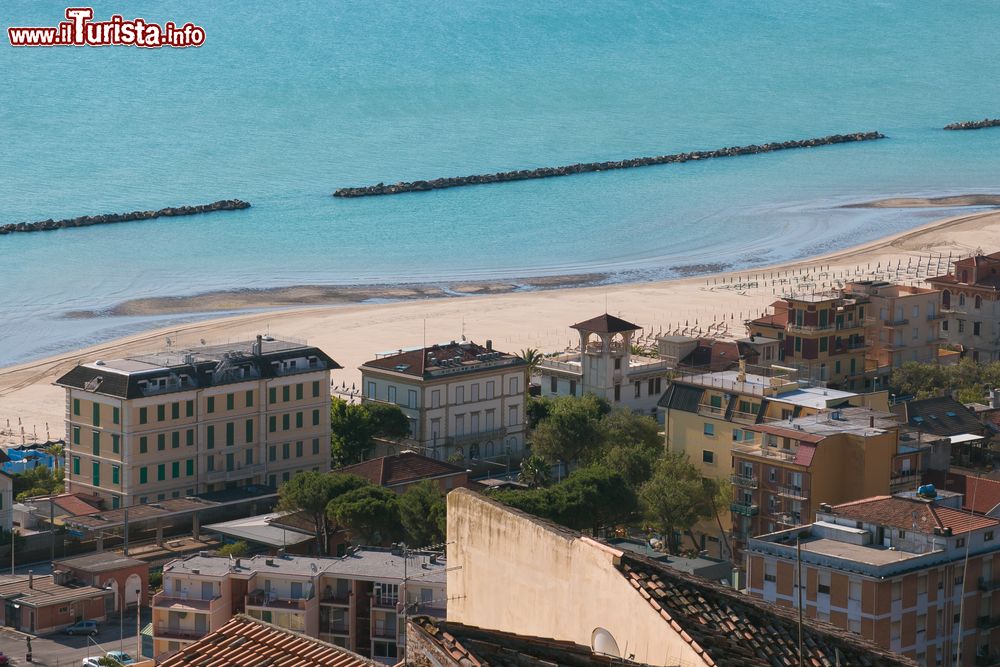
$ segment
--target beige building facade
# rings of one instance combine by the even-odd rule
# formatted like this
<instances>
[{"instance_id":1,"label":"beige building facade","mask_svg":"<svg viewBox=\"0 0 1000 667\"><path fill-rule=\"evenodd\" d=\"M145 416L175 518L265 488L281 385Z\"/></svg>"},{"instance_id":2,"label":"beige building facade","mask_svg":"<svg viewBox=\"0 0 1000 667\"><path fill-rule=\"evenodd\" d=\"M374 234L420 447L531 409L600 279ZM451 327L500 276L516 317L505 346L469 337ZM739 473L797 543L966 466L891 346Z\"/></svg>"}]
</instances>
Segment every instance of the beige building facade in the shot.
<instances>
[{"instance_id":1,"label":"beige building facade","mask_svg":"<svg viewBox=\"0 0 1000 667\"><path fill-rule=\"evenodd\" d=\"M96 494L111 509L239 487L262 485L276 487L298 471L330 469L329 371L340 366L321 350L302 344L258 336L256 341L163 352L107 361L99 360L73 368L55 383L66 390L66 491Z\"/></svg>"}]
</instances>

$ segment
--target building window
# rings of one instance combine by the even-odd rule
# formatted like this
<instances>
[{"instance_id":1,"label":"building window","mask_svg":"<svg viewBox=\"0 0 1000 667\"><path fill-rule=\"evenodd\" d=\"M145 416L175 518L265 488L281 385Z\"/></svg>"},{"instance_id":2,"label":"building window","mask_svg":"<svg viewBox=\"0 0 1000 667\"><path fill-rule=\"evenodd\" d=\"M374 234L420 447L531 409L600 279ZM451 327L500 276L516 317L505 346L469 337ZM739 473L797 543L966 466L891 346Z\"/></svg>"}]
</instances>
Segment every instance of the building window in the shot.
<instances>
[{"instance_id":1,"label":"building window","mask_svg":"<svg viewBox=\"0 0 1000 667\"><path fill-rule=\"evenodd\" d=\"M558 378L553 375L550 379L550 393L554 394L558 393Z\"/></svg>"},{"instance_id":2,"label":"building window","mask_svg":"<svg viewBox=\"0 0 1000 667\"><path fill-rule=\"evenodd\" d=\"M986 531L984 534L984 542L988 541L992 541L994 538L994 532L992 531Z\"/></svg>"},{"instance_id":3,"label":"building window","mask_svg":"<svg viewBox=\"0 0 1000 667\"><path fill-rule=\"evenodd\" d=\"M965 538L958 538L956 541L956 548L960 548L965 546ZM961 581L957 580L960 578L956 578L956 585L961 583Z\"/></svg>"},{"instance_id":4,"label":"building window","mask_svg":"<svg viewBox=\"0 0 1000 667\"><path fill-rule=\"evenodd\" d=\"M976 336L980 336L981 334L981 323L977 321L973 323L973 335Z\"/></svg>"},{"instance_id":5,"label":"building window","mask_svg":"<svg viewBox=\"0 0 1000 667\"><path fill-rule=\"evenodd\" d=\"M120 453L120 434L112 434L112 451L115 455Z\"/></svg>"},{"instance_id":6,"label":"building window","mask_svg":"<svg viewBox=\"0 0 1000 667\"><path fill-rule=\"evenodd\" d=\"M139 439L139 450L140 454L147 453L148 449L148 440L146 436L141 436Z\"/></svg>"},{"instance_id":7,"label":"building window","mask_svg":"<svg viewBox=\"0 0 1000 667\"><path fill-rule=\"evenodd\" d=\"M186 476L194 476L194 459L186 459ZM252 451L251 449L247 452Z\"/></svg>"},{"instance_id":8,"label":"building window","mask_svg":"<svg viewBox=\"0 0 1000 667\"><path fill-rule=\"evenodd\" d=\"M92 431L92 449L95 456L100 456L100 431Z\"/></svg>"},{"instance_id":9,"label":"building window","mask_svg":"<svg viewBox=\"0 0 1000 667\"><path fill-rule=\"evenodd\" d=\"M829 341L828 337L821 337L819 340L819 352L828 352L828 345Z\"/></svg>"},{"instance_id":10,"label":"building window","mask_svg":"<svg viewBox=\"0 0 1000 667\"><path fill-rule=\"evenodd\" d=\"M161 404L156 406L157 414L157 421L160 422L165 421L166 417L166 409L165 411L166 406L165 404Z\"/></svg>"},{"instance_id":11,"label":"building window","mask_svg":"<svg viewBox=\"0 0 1000 667\"><path fill-rule=\"evenodd\" d=\"M367 398L374 400L377 396L376 387L376 382L368 382L367 389Z\"/></svg>"},{"instance_id":12,"label":"building window","mask_svg":"<svg viewBox=\"0 0 1000 667\"><path fill-rule=\"evenodd\" d=\"M621 400L621 385L616 383L614 386L614 401L617 401L616 402Z\"/></svg>"},{"instance_id":13,"label":"building window","mask_svg":"<svg viewBox=\"0 0 1000 667\"><path fill-rule=\"evenodd\" d=\"M703 450L703 463L714 464L714 453L709 450Z\"/></svg>"},{"instance_id":14,"label":"building window","mask_svg":"<svg viewBox=\"0 0 1000 667\"><path fill-rule=\"evenodd\" d=\"M277 403L277 396L275 387L271 387L269 390L269 404L273 405L273 404Z\"/></svg>"},{"instance_id":15,"label":"building window","mask_svg":"<svg viewBox=\"0 0 1000 667\"><path fill-rule=\"evenodd\" d=\"M431 408L436 408L440 407L440 390L433 390L431 393Z\"/></svg>"},{"instance_id":16,"label":"building window","mask_svg":"<svg viewBox=\"0 0 1000 667\"><path fill-rule=\"evenodd\" d=\"M641 396L641 381L635 381L634 384L634 397L636 398L640 398Z\"/></svg>"},{"instance_id":17,"label":"building window","mask_svg":"<svg viewBox=\"0 0 1000 667\"><path fill-rule=\"evenodd\" d=\"M520 424L519 410L519 406L509 406L509 415L508 426L515 426Z\"/></svg>"},{"instance_id":18,"label":"building window","mask_svg":"<svg viewBox=\"0 0 1000 667\"><path fill-rule=\"evenodd\" d=\"M416 390L408 390L408 397L407 406L412 409L416 409L417 395Z\"/></svg>"},{"instance_id":19,"label":"building window","mask_svg":"<svg viewBox=\"0 0 1000 667\"><path fill-rule=\"evenodd\" d=\"M215 425L208 425L206 428L206 445L208 449L213 449L215 440L214 436L215 430Z\"/></svg>"},{"instance_id":20,"label":"building window","mask_svg":"<svg viewBox=\"0 0 1000 667\"><path fill-rule=\"evenodd\" d=\"M277 460L277 447L273 444L269 449L269 461L273 462Z\"/></svg>"},{"instance_id":21,"label":"building window","mask_svg":"<svg viewBox=\"0 0 1000 667\"><path fill-rule=\"evenodd\" d=\"M157 481L164 481L166 478L166 468L165 464L158 464L157 469Z\"/></svg>"},{"instance_id":22,"label":"building window","mask_svg":"<svg viewBox=\"0 0 1000 667\"><path fill-rule=\"evenodd\" d=\"M282 386L282 401L287 403L290 399L290 385Z\"/></svg>"},{"instance_id":23,"label":"building window","mask_svg":"<svg viewBox=\"0 0 1000 667\"><path fill-rule=\"evenodd\" d=\"M92 462L92 480L93 486L100 486L100 464L97 462Z\"/></svg>"},{"instance_id":24,"label":"building window","mask_svg":"<svg viewBox=\"0 0 1000 667\"><path fill-rule=\"evenodd\" d=\"M569 383L569 391L571 396L576 396L577 390L577 384L575 380L570 380Z\"/></svg>"},{"instance_id":25,"label":"building window","mask_svg":"<svg viewBox=\"0 0 1000 667\"><path fill-rule=\"evenodd\" d=\"M303 455L303 441L297 441L295 445L295 452L296 458L301 458Z\"/></svg>"},{"instance_id":26,"label":"building window","mask_svg":"<svg viewBox=\"0 0 1000 667\"><path fill-rule=\"evenodd\" d=\"M486 400L492 400L495 396L495 381L487 381L485 387L485 396Z\"/></svg>"},{"instance_id":27,"label":"building window","mask_svg":"<svg viewBox=\"0 0 1000 667\"><path fill-rule=\"evenodd\" d=\"M290 458L290 443L284 443L282 446L282 457L285 461Z\"/></svg>"},{"instance_id":28,"label":"building window","mask_svg":"<svg viewBox=\"0 0 1000 667\"><path fill-rule=\"evenodd\" d=\"M282 414L282 431L286 431L290 429L290 413Z\"/></svg>"},{"instance_id":29,"label":"building window","mask_svg":"<svg viewBox=\"0 0 1000 667\"><path fill-rule=\"evenodd\" d=\"M794 348L795 352L801 352L801 345L802 341L801 337L794 337Z\"/></svg>"},{"instance_id":30,"label":"building window","mask_svg":"<svg viewBox=\"0 0 1000 667\"><path fill-rule=\"evenodd\" d=\"M226 422L226 447L233 446L235 443L235 423L231 422Z\"/></svg>"},{"instance_id":31,"label":"building window","mask_svg":"<svg viewBox=\"0 0 1000 667\"><path fill-rule=\"evenodd\" d=\"M80 416L81 409L80 408L80 399L73 398L73 414L76 416Z\"/></svg>"},{"instance_id":32,"label":"building window","mask_svg":"<svg viewBox=\"0 0 1000 667\"><path fill-rule=\"evenodd\" d=\"M211 397L207 397L206 404L206 412L210 414L215 412L215 401L214 397L210 396Z\"/></svg>"},{"instance_id":33,"label":"building window","mask_svg":"<svg viewBox=\"0 0 1000 667\"><path fill-rule=\"evenodd\" d=\"M120 467L116 465L112 465L112 484L116 485L120 485Z\"/></svg>"},{"instance_id":34,"label":"building window","mask_svg":"<svg viewBox=\"0 0 1000 667\"><path fill-rule=\"evenodd\" d=\"M616 370L620 370L621 368L621 358L615 358L614 361L614 369Z\"/></svg>"},{"instance_id":35,"label":"building window","mask_svg":"<svg viewBox=\"0 0 1000 667\"><path fill-rule=\"evenodd\" d=\"M703 428L703 434L707 436L714 436L714 424L710 423L704 423Z\"/></svg>"},{"instance_id":36,"label":"building window","mask_svg":"<svg viewBox=\"0 0 1000 667\"><path fill-rule=\"evenodd\" d=\"M116 407L112 407L112 422L116 425L120 423L120 408Z\"/></svg>"},{"instance_id":37,"label":"building window","mask_svg":"<svg viewBox=\"0 0 1000 667\"><path fill-rule=\"evenodd\" d=\"M194 446L194 429L187 429L186 434L186 446Z\"/></svg>"},{"instance_id":38,"label":"building window","mask_svg":"<svg viewBox=\"0 0 1000 667\"><path fill-rule=\"evenodd\" d=\"M320 451L320 441L317 437L312 440L312 455L319 455Z\"/></svg>"},{"instance_id":39,"label":"building window","mask_svg":"<svg viewBox=\"0 0 1000 667\"><path fill-rule=\"evenodd\" d=\"M312 381L312 396L315 398L319 397L321 392L321 386L320 381Z\"/></svg>"},{"instance_id":40,"label":"building window","mask_svg":"<svg viewBox=\"0 0 1000 667\"><path fill-rule=\"evenodd\" d=\"M312 422L313 426L318 426L320 423L320 410L314 409L312 412Z\"/></svg>"},{"instance_id":41,"label":"building window","mask_svg":"<svg viewBox=\"0 0 1000 667\"><path fill-rule=\"evenodd\" d=\"M509 394L514 395L518 394L520 390L519 387L519 377L513 377L509 379Z\"/></svg>"},{"instance_id":42,"label":"building window","mask_svg":"<svg viewBox=\"0 0 1000 667\"><path fill-rule=\"evenodd\" d=\"M296 383L296 400L302 400L304 396L304 387L303 383Z\"/></svg>"},{"instance_id":43,"label":"building window","mask_svg":"<svg viewBox=\"0 0 1000 667\"><path fill-rule=\"evenodd\" d=\"M171 464L172 479L177 479L180 475L180 461L173 461Z\"/></svg>"},{"instance_id":44,"label":"building window","mask_svg":"<svg viewBox=\"0 0 1000 667\"><path fill-rule=\"evenodd\" d=\"M148 481L148 472L147 467L141 467L139 470L139 484L146 484Z\"/></svg>"},{"instance_id":45,"label":"building window","mask_svg":"<svg viewBox=\"0 0 1000 667\"><path fill-rule=\"evenodd\" d=\"M274 433L277 429L277 420L276 416L272 415L269 418L269 432Z\"/></svg>"},{"instance_id":46,"label":"building window","mask_svg":"<svg viewBox=\"0 0 1000 667\"><path fill-rule=\"evenodd\" d=\"M959 319L958 321L957 319L958 325L958 333L964 333L965 327L965 320Z\"/></svg>"},{"instance_id":47,"label":"building window","mask_svg":"<svg viewBox=\"0 0 1000 667\"><path fill-rule=\"evenodd\" d=\"M179 448L180 444L180 431L175 431L171 433L172 447L173 449Z\"/></svg>"},{"instance_id":48,"label":"building window","mask_svg":"<svg viewBox=\"0 0 1000 667\"><path fill-rule=\"evenodd\" d=\"M396 403L396 387L392 385L387 387L387 401L390 403Z\"/></svg>"},{"instance_id":49,"label":"building window","mask_svg":"<svg viewBox=\"0 0 1000 667\"><path fill-rule=\"evenodd\" d=\"M959 306L964 306L966 302L966 298L964 294L960 294L959 297Z\"/></svg>"},{"instance_id":50,"label":"building window","mask_svg":"<svg viewBox=\"0 0 1000 667\"><path fill-rule=\"evenodd\" d=\"M235 397L233 393L228 393L226 397L226 406L227 410L233 410L235 406Z\"/></svg>"},{"instance_id":51,"label":"building window","mask_svg":"<svg viewBox=\"0 0 1000 667\"><path fill-rule=\"evenodd\" d=\"M139 424L146 424L148 421L148 412L146 407L139 407Z\"/></svg>"},{"instance_id":52,"label":"building window","mask_svg":"<svg viewBox=\"0 0 1000 667\"><path fill-rule=\"evenodd\" d=\"M187 400L185 405L185 409L186 417L194 417L194 400Z\"/></svg>"},{"instance_id":53,"label":"building window","mask_svg":"<svg viewBox=\"0 0 1000 667\"><path fill-rule=\"evenodd\" d=\"M94 426L100 426L100 404L94 403L92 407L92 422Z\"/></svg>"},{"instance_id":54,"label":"building window","mask_svg":"<svg viewBox=\"0 0 1000 667\"><path fill-rule=\"evenodd\" d=\"M80 457L73 456L75 457L72 457L73 475L80 475Z\"/></svg>"},{"instance_id":55,"label":"building window","mask_svg":"<svg viewBox=\"0 0 1000 667\"><path fill-rule=\"evenodd\" d=\"M165 450L165 433L161 433L157 435L157 448L159 452Z\"/></svg>"},{"instance_id":56,"label":"building window","mask_svg":"<svg viewBox=\"0 0 1000 667\"><path fill-rule=\"evenodd\" d=\"M180 419L180 402L173 402L171 405L171 419Z\"/></svg>"}]
</instances>

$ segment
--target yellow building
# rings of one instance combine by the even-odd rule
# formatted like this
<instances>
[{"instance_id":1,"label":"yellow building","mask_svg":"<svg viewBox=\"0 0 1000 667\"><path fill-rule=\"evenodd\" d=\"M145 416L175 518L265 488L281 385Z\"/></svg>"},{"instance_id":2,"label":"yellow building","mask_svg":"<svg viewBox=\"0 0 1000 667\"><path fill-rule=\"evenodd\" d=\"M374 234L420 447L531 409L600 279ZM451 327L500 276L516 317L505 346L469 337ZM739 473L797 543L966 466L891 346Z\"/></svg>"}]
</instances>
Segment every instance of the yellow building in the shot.
<instances>
[{"instance_id":1,"label":"yellow building","mask_svg":"<svg viewBox=\"0 0 1000 667\"><path fill-rule=\"evenodd\" d=\"M112 508L194 495L236 487L267 485L275 487L300 470L328 470L330 460L329 375L339 365L319 348L258 336L256 341L160 352L112 360L98 360L73 368L54 383L66 390L66 491L97 494Z\"/></svg>"}]
</instances>

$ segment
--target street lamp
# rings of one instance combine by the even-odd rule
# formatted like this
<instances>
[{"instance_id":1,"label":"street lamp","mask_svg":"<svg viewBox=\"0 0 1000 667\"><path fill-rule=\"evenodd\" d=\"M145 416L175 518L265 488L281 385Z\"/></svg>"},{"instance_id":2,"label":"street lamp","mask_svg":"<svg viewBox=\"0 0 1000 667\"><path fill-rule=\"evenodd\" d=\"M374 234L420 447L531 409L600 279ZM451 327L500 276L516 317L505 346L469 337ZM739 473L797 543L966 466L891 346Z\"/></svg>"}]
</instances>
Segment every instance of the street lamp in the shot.
<instances>
[{"instance_id":1,"label":"street lamp","mask_svg":"<svg viewBox=\"0 0 1000 667\"><path fill-rule=\"evenodd\" d=\"M117 589L110 581L104 586L105 590L111 591L115 591L116 602L118 602L118 606L120 625L120 645L119 650L124 653L124 642L123 638L124 634L124 598L122 595L120 600Z\"/></svg>"},{"instance_id":2,"label":"street lamp","mask_svg":"<svg viewBox=\"0 0 1000 667\"><path fill-rule=\"evenodd\" d=\"M136 631L137 651L136 660L141 661L143 657L142 648L141 625L141 589L136 589L136 598L137 602L136 613L137 618L136 621Z\"/></svg>"}]
</instances>

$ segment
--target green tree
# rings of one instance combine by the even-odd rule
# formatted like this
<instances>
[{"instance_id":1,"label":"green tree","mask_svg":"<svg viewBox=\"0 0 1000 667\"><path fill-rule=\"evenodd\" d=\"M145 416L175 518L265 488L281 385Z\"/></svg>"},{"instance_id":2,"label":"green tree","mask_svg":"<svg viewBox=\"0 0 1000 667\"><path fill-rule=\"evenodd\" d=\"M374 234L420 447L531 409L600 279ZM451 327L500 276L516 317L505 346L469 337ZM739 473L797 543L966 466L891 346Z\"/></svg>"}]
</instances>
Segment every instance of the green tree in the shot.
<instances>
[{"instance_id":1,"label":"green tree","mask_svg":"<svg viewBox=\"0 0 1000 667\"><path fill-rule=\"evenodd\" d=\"M551 467L549 463L539 456L532 454L523 458L520 464L519 480L531 487L546 486L549 482L551 478Z\"/></svg>"},{"instance_id":2,"label":"green tree","mask_svg":"<svg viewBox=\"0 0 1000 667\"><path fill-rule=\"evenodd\" d=\"M372 433L374 437L395 438L407 437L410 433L409 420L398 405L374 402L361 403L362 408L368 412L372 427Z\"/></svg>"},{"instance_id":3,"label":"green tree","mask_svg":"<svg viewBox=\"0 0 1000 667\"><path fill-rule=\"evenodd\" d=\"M13 476L13 490L16 500L20 502L29 497L49 495L63 493L63 469L52 470L44 466L37 466L25 472Z\"/></svg>"},{"instance_id":4,"label":"green tree","mask_svg":"<svg viewBox=\"0 0 1000 667\"><path fill-rule=\"evenodd\" d=\"M937 364L927 364L911 361L903 364L891 372L890 383L896 393L904 395L912 395L918 398L925 398L937 396L944 392L949 382L948 375L944 367Z\"/></svg>"},{"instance_id":5,"label":"green tree","mask_svg":"<svg viewBox=\"0 0 1000 667\"><path fill-rule=\"evenodd\" d=\"M678 553L679 547L678 535L690 531L701 518L711 517L714 513L713 505L699 471L681 454L669 453L660 459L651 478L640 488L639 497L644 516L665 535L670 553Z\"/></svg>"},{"instance_id":6,"label":"green tree","mask_svg":"<svg viewBox=\"0 0 1000 667\"><path fill-rule=\"evenodd\" d=\"M444 542L446 527L446 500L439 484L433 480L425 480L409 487L398 499L398 508L400 522L409 544L414 547L429 546Z\"/></svg>"},{"instance_id":7,"label":"green tree","mask_svg":"<svg viewBox=\"0 0 1000 667\"><path fill-rule=\"evenodd\" d=\"M552 400L546 397L529 397L525 410L526 414L526 419L529 429L534 429L543 420L548 416L552 404Z\"/></svg>"},{"instance_id":8,"label":"green tree","mask_svg":"<svg viewBox=\"0 0 1000 667\"><path fill-rule=\"evenodd\" d=\"M224 545L217 550L217 555L225 557L231 556L234 557L242 557L250 555L250 547L246 541L241 540L233 543Z\"/></svg>"},{"instance_id":9,"label":"green tree","mask_svg":"<svg viewBox=\"0 0 1000 667\"><path fill-rule=\"evenodd\" d=\"M409 435L409 420L398 406L384 403L370 402L358 404L351 403L334 397L331 401L331 449L334 466L338 467L362 461L369 455L374 445L373 438L377 437L392 438L401 438Z\"/></svg>"},{"instance_id":10,"label":"green tree","mask_svg":"<svg viewBox=\"0 0 1000 667\"><path fill-rule=\"evenodd\" d=\"M659 427L655 419L624 409L618 409L607 414L600 420L604 444L596 454L599 462L618 473L632 489L636 490L651 477L654 466L664 451L663 437L659 434Z\"/></svg>"},{"instance_id":11,"label":"green tree","mask_svg":"<svg viewBox=\"0 0 1000 667\"><path fill-rule=\"evenodd\" d=\"M399 534L400 518L398 499L395 493L387 489L369 484L338 496L331 500L327 508L327 515L347 530L353 540L360 540L366 544L379 544L393 540Z\"/></svg>"},{"instance_id":12,"label":"green tree","mask_svg":"<svg viewBox=\"0 0 1000 667\"><path fill-rule=\"evenodd\" d=\"M328 542L327 507L333 499L370 484L367 480L349 474L327 473L305 471L298 474L279 488L278 510L294 512L299 511L308 514L314 523L318 553L326 554Z\"/></svg>"},{"instance_id":13,"label":"green tree","mask_svg":"<svg viewBox=\"0 0 1000 667\"><path fill-rule=\"evenodd\" d=\"M580 398L565 396L552 399L548 415L538 423L532 434L532 452L553 463L560 462L570 463L583 460L592 460L604 441L604 436L601 426L601 419L610 409L607 403L592 394L587 394Z\"/></svg>"}]
</instances>

